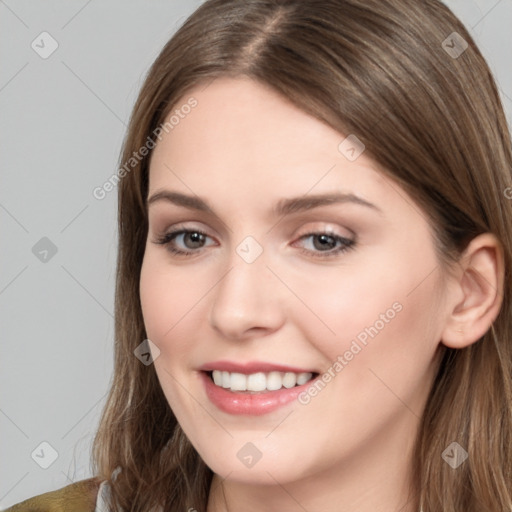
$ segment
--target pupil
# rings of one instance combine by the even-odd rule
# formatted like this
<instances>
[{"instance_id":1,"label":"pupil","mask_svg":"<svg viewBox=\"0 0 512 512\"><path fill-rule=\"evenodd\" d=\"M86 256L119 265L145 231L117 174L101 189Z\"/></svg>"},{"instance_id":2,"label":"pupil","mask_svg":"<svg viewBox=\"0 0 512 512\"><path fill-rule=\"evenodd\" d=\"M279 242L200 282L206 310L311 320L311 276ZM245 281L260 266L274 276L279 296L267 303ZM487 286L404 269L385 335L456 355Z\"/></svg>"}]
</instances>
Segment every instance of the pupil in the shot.
<instances>
[{"instance_id":1,"label":"pupil","mask_svg":"<svg viewBox=\"0 0 512 512\"><path fill-rule=\"evenodd\" d=\"M188 233L186 236L191 243L186 245L191 248L195 248L200 247L203 241L203 236L201 233L193 232L192 233Z\"/></svg>"},{"instance_id":2,"label":"pupil","mask_svg":"<svg viewBox=\"0 0 512 512\"><path fill-rule=\"evenodd\" d=\"M332 236L323 234L314 238L314 245L316 249L320 249L320 250L332 248L334 247L336 242L334 238ZM318 244L316 243L316 240L318 240L322 243Z\"/></svg>"}]
</instances>

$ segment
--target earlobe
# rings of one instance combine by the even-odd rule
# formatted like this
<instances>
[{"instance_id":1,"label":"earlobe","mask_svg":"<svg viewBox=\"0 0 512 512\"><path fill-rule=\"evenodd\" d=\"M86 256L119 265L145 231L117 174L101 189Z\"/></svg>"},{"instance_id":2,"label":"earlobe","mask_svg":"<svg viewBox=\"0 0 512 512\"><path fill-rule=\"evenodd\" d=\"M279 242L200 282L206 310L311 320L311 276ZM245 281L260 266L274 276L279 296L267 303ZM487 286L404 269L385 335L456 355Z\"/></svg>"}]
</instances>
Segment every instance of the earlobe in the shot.
<instances>
[{"instance_id":1,"label":"earlobe","mask_svg":"<svg viewBox=\"0 0 512 512\"><path fill-rule=\"evenodd\" d=\"M484 233L474 238L463 253L459 261L459 271L457 281L455 285L457 289L457 299L451 304L448 318L442 334L441 340L443 344L451 348L463 348L477 341L487 332L498 315L503 300L504 269L503 249L498 239L490 233Z\"/></svg>"}]
</instances>

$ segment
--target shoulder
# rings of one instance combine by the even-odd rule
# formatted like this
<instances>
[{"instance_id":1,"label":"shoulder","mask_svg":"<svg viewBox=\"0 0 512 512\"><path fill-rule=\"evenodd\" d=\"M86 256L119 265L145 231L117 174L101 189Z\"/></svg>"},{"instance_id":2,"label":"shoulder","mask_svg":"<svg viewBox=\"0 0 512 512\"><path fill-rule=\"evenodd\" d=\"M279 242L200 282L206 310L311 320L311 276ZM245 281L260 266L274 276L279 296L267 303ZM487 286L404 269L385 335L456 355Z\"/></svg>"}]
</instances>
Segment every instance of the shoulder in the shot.
<instances>
[{"instance_id":1,"label":"shoulder","mask_svg":"<svg viewBox=\"0 0 512 512\"><path fill-rule=\"evenodd\" d=\"M38 495L30 498L7 509L5 512L95 512L98 493L102 481L98 478L95 477L78 481L74 483L57 490Z\"/></svg>"}]
</instances>

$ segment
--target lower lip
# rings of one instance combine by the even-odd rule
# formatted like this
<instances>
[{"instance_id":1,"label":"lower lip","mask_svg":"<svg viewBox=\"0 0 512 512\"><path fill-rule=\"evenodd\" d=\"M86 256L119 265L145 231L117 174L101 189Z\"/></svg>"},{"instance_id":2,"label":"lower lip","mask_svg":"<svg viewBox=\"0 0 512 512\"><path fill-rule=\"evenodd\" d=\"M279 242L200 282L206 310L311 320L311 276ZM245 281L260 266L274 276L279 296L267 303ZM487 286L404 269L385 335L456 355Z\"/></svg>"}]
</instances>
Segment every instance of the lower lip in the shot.
<instances>
[{"instance_id":1,"label":"lower lip","mask_svg":"<svg viewBox=\"0 0 512 512\"><path fill-rule=\"evenodd\" d=\"M312 379L305 384L288 389L284 388L274 391L267 391L253 394L245 393L238 393L215 385L208 373L201 371L200 374L203 381L208 398L214 405L224 412L237 415L263 415L271 412L297 399L298 395L310 386L315 379Z\"/></svg>"}]
</instances>

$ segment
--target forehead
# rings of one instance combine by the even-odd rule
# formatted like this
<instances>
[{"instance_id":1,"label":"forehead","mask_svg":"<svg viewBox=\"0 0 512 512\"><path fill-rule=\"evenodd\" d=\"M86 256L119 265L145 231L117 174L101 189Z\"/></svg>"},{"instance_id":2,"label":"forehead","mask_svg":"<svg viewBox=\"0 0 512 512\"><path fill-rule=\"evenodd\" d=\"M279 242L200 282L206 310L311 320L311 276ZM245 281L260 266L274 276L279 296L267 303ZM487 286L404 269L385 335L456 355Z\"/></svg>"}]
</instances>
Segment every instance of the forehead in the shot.
<instances>
[{"instance_id":1,"label":"forehead","mask_svg":"<svg viewBox=\"0 0 512 512\"><path fill-rule=\"evenodd\" d=\"M388 182L373 161L363 152L355 161L350 161L340 149L340 145L347 137L301 110L269 87L247 78L218 78L212 82L191 89L176 102L170 114L175 116L173 127L163 135L153 152L150 169L150 191L171 187L184 192L207 196L211 193L219 197L232 197L236 193L242 203L244 198L294 195L337 191L349 191L363 196L383 193L382 188L389 188ZM182 108L192 100L196 103L193 108Z\"/></svg>"}]
</instances>

